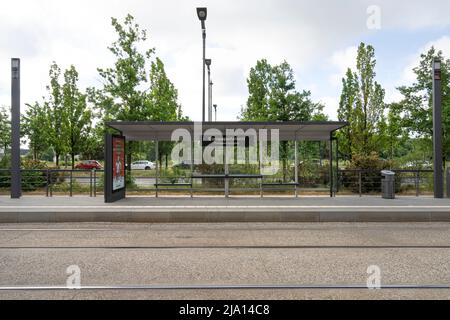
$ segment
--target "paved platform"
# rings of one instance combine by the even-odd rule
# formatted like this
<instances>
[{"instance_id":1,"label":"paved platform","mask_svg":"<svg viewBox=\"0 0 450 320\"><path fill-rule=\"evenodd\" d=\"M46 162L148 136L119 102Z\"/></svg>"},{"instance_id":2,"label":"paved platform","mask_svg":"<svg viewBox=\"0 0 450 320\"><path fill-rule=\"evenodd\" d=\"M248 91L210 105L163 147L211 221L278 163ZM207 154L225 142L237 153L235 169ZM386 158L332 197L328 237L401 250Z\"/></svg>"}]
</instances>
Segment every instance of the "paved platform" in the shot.
<instances>
[{"instance_id":1,"label":"paved platform","mask_svg":"<svg viewBox=\"0 0 450 320\"><path fill-rule=\"evenodd\" d=\"M174 223L167 224L123 223L66 223L0 224L0 299L260 299L450 299L450 223L434 222L430 223ZM380 268L382 290L367 290L368 267L375 265ZM81 285L79 291L66 288L68 277L67 268L74 265L80 267Z\"/></svg>"},{"instance_id":2,"label":"paved platform","mask_svg":"<svg viewBox=\"0 0 450 320\"><path fill-rule=\"evenodd\" d=\"M193 199L185 197L129 197L118 202L105 204L102 197L59 197L25 196L20 199L11 199L7 197L0 197L0 223L27 222L211 222L372 222L397 222L450 221L450 199L436 199L429 197L400 197L390 200L370 196L366 197L345 196L332 198L328 197L267 197L263 198L255 197L194 197Z\"/></svg>"}]
</instances>

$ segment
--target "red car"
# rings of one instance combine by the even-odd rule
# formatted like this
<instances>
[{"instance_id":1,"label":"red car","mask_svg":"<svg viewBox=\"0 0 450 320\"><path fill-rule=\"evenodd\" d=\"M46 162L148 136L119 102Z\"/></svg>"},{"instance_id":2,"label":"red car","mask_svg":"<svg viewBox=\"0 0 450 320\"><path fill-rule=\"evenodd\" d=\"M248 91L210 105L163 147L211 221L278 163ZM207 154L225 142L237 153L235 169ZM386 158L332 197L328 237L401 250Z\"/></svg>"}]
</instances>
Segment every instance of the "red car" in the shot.
<instances>
[{"instance_id":1,"label":"red car","mask_svg":"<svg viewBox=\"0 0 450 320\"><path fill-rule=\"evenodd\" d=\"M83 160L74 167L77 169L86 169L90 170L95 169L102 169L102 167L100 163L98 161L94 160Z\"/></svg>"}]
</instances>

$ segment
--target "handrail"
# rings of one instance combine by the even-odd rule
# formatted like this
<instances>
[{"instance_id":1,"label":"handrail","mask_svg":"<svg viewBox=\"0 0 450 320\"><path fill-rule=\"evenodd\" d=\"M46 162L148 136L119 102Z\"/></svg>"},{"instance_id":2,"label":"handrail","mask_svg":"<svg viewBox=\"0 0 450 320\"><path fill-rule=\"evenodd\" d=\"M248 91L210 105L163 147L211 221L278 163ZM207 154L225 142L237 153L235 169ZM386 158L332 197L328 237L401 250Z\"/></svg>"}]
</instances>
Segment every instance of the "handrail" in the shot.
<instances>
[{"instance_id":1,"label":"handrail","mask_svg":"<svg viewBox=\"0 0 450 320\"><path fill-rule=\"evenodd\" d=\"M85 193L95 197L98 190L102 190L104 169L62 169L58 168L48 169L21 169L23 182L27 191L36 192L42 192L48 196L52 196L54 192L69 194ZM380 170L368 169L340 169L335 173L337 178L335 186L337 193L367 194L379 193L381 185L381 175ZM194 179L236 179L232 187L238 189L248 183L243 179L259 179L257 183L249 182L257 190L256 184L293 185L293 183L280 183L276 181L282 177L278 176L264 176L260 174L231 173L227 174L205 174L195 173L191 175L187 173L183 175L178 174L159 177L161 181L160 185L166 184L165 180L172 181L171 185L175 185L180 182L186 184L188 181L192 183ZM434 170L428 169L392 169L396 174L397 187L403 192L418 196L423 193L432 191L433 183L431 177ZM328 172L319 172L318 174L299 175L299 190L318 190L329 183L330 178ZM152 190L146 187L154 185L155 174L151 172L134 172L130 175L137 183L128 189L131 191ZM3 192L10 187L11 179L11 170L7 168L0 168L0 187ZM292 172L287 175L288 182L292 180ZM204 188L206 186L199 185L197 186Z\"/></svg>"}]
</instances>

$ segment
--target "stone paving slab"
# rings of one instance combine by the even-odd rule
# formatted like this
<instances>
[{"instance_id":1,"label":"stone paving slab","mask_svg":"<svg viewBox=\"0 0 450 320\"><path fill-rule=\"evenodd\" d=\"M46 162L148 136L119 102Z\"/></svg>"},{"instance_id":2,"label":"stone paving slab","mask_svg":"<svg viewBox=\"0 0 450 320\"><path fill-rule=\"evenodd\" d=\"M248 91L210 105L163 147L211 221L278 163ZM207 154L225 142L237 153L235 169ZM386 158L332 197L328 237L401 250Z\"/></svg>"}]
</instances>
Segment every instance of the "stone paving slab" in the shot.
<instances>
[{"instance_id":1,"label":"stone paving slab","mask_svg":"<svg viewBox=\"0 0 450 320\"><path fill-rule=\"evenodd\" d=\"M285 196L267 197L261 198L257 196L252 197L234 196L227 198L220 196L207 196L209 197L196 196L192 198L184 196L161 196L157 198L144 196L130 196L114 203L105 203L102 196L93 197L83 196L56 196L52 197L38 196L24 196L19 199L12 199L8 196L0 196L0 208L6 206L76 206L80 207L89 206L117 207L124 206L184 206L189 205L212 206L249 205L264 206L268 205L275 206L350 206L354 205L365 206L450 206L450 199L446 198L442 199L437 199L427 196L420 197L408 196L397 197L396 199L383 199L379 196L340 196L332 198L328 196L301 196L297 198L290 196Z\"/></svg>"},{"instance_id":2,"label":"stone paving slab","mask_svg":"<svg viewBox=\"0 0 450 320\"><path fill-rule=\"evenodd\" d=\"M450 199L436 199L429 197L400 197L390 200L372 196L365 197L345 196L332 198L328 197L270 197L265 198L253 197L194 197L193 199L184 197L162 197L158 198L140 197L131 197L112 203L104 203L102 197L57 197L27 196L20 199L11 199L7 197L0 197L0 223L35 222L219 222L375 222L397 222L450 221Z\"/></svg>"}]
</instances>

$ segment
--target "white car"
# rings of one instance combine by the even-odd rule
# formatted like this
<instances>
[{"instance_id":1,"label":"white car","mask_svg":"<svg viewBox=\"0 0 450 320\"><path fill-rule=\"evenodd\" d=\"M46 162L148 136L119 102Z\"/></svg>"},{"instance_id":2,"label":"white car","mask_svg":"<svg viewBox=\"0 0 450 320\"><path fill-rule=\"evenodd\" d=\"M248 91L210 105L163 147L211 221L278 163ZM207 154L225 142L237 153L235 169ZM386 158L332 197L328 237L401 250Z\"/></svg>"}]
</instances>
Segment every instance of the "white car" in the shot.
<instances>
[{"instance_id":1,"label":"white car","mask_svg":"<svg viewBox=\"0 0 450 320\"><path fill-rule=\"evenodd\" d=\"M148 170L155 169L156 167L155 163L152 162L147 160L139 160L141 161L136 161L131 164L131 169L134 170Z\"/></svg>"}]
</instances>

